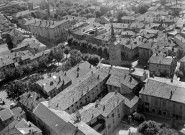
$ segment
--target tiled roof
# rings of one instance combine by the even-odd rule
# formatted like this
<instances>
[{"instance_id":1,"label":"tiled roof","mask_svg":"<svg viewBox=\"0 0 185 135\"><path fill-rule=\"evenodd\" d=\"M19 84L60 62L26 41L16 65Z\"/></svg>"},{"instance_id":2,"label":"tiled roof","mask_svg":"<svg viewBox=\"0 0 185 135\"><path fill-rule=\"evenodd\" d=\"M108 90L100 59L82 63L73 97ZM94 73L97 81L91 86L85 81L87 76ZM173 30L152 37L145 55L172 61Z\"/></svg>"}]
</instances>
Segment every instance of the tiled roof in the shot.
<instances>
[{"instance_id":1,"label":"tiled roof","mask_svg":"<svg viewBox=\"0 0 185 135\"><path fill-rule=\"evenodd\" d=\"M51 77L48 77L43 79L36 82L36 84L40 85L42 88L43 86L43 90L47 92L47 93L51 91L56 88L57 89L61 87L63 85L65 86L67 84L72 80L67 76L64 76L64 73L62 72L58 72L60 73L55 73L51 74Z\"/></svg>"},{"instance_id":2,"label":"tiled roof","mask_svg":"<svg viewBox=\"0 0 185 135\"><path fill-rule=\"evenodd\" d=\"M185 83L179 81L173 80L173 82L170 81L170 79L161 78L157 77L153 78L149 78L145 86L139 93L143 95L145 95L157 97L171 100L172 101L183 103L185 103L185 99L184 101L185 95Z\"/></svg>"},{"instance_id":3,"label":"tiled roof","mask_svg":"<svg viewBox=\"0 0 185 135\"><path fill-rule=\"evenodd\" d=\"M40 97L37 93L33 92L31 93L26 93L22 95L21 96L19 101L20 103L21 104L27 108L28 109L30 110L28 111L33 111L34 108L35 110L35 107L41 102L46 100L44 98L40 98Z\"/></svg>"},{"instance_id":4,"label":"tiled roof","mask_svg":"<svg viewBox=\"0 0 185 135\"><path fill-rule=\"evenodd\" d=\"M172 92L174 92L177 87L178 86L169 85L163 82L160 82L160 81L149 78L145 86L145 87L138 93L150 96L158 97L166 99L170 99L171 93Z\"/></svg>"},{"instance_id":5,"label":"tiled roof","mask_svg":"<svg viewBox=\"0 0 185 135\"><path fill-rule=\"evenodd\" d=\"M156 64L170 65L172 64L173 58L171 57L167 57L159 55L158 56L154 55L152 55L149 60L149 63Z\"/></svg>"},{"instance_id":6,"label":"tiled roof","mask_svg":"<svg viewBox=\"0 0 185 135\"><path fill-rule=\"evenodd\" d=\"M131 49L135 49L136 48L141 44L143 43L140 39L142 38L139 37L135 37L137 38L117 38L117 40L118 44L122 45L127 48Z\"/></svg>"},{"instance_id":7,"label":"tiled roof","mask_svg":"<svg viewBox=\"0 0 185 135\"><path fill-rule=\"evenodd\" d=\"M132 16L124 16L120 19L125 20L134 20L136 19Z\"/></svg>"},{"instance_id":8,"label":"tiled roof","mask_svg":"<svg viewBox=\"0 0 185 135\"><path fill-rule=\"evenodd\" d=\"M178 61L182 62L185 62L185 56Z\"/></svg>"},{"instance_id":9,"label":"tiled roof","mask_svg":"<svg viewBox=\"0 0 185 135\"><path fill-rule=\"evenodd\" d=\"M68 20L57 21L43 20L39 20L41 21L37 21L35 22L30 24L30 25L38 27L45 27L50 28L54 28L64 23L70 21Z\"/></svg>"},{"instance_id":10,"label":"tiled roof","mask_svg":"<svg viewBox=\"0 0 185 135\"><path fill-rule=\"evenodd\" d=\"M81 118L83 122L87 123L94 119L95 118L96 118L100 115L105 116L103 117L107 117L119 104L124 101L124 97L120 94L115 92L110 92L97 103L93 103L88 105L82 109L80 110L79 111L80 115L81 113Z\"/></svg>"},{"instance_id":11,"label":"tiled roof","mask_svg":"<svg viewBox=\"0 0 185 135\"><path fill-rule=\"evenodd\" d=\"M144 23L139 22L135 22L131 24L130 24L129 28L133 28L132 29L136 28L140 28L140 29L144 27L145 26Z\"/></svg>"},{"instance_id":12,"label":"tiled roof","mask_svg":"<svg viewBox=\"0 0 185 135\"><path fill-rule=\"evenodd\" d=\"M5 59L2 61L0 61L0 67L3 67L14 63L15 62L11 59Z\"/></svg>"},{"instance_id":13,"label":"tiled roof","mask_svg":"<svg viewBox=\"0 0 185 135\"><path fill-rule=\"evenodd\" d=\"M3 121L5 121L10 118L14 116L13 112L9 109L7 108L6 108L0 111L0 119Z\"/></svg>"},{"instance_id":14,"label":"tiled roof","mask_svg":"<svg viewBox=\"0 0 185 135\"><path fill-rule=\"evenodd\" d=\"M61 117L59 117L59 116L55 114L58 112L54 112L57 110L53 110L53 111L49 109L49 108L45 106L43 102L41 103L35 108L34 112L33 112L36 117L40 119L48 126L54 131L57 133L55 134L60 134L62 133L62 129L66 126L69 119L68 118L70 117L68 113L67 115L67 113L63 111L62 114L60 114ZM61 118L63 116L63 119ZM64 116L65 114L65 118Z\"/></svg>"},{"instance_id":15,"label":"tiled roof","mask_svg":"<svg viewBox=\"0 0 185 135\"><path fill-rule=\"evenodd\" d=\"M100 111L100 108L102 112L100 113L105 117L107 117L120 103L124 101L124 99L122 95L116 92L110 92L103 98L102 98L99 104L101 105L98 106ZM105 105L105 109L104 107Z\"/></svg>"},{"instance_id":16,"label":"tiled roof","mask_svg":"<svg viewBox=\"0 0 185 135\"><path fill-rule=\"evenodd\" d=\"M21 107L15 107L17 108L13 108L12 111L14 115L15 118L24 116L25 114L25 113L22 109Z\"/></svg>"},{"instance_id":17,"label":"tiled roof","mask_svg":"<svg viewBox=\"0 0 185 135\"><path fill-rule=\"evenodd\" d=\"M96 103L92 103L90 104L86 105L88 106L84 106L86 107L81 110L79 110L79 112L81 115L81 120L86 123L87 123L96 118L100 115L101 115L101 111L96 107L95 106Z\"/></svg>"},{"instance_id":18,"label":"tiled roof","mask_svg":"<svg viewBox=\"0 0 185 135\"><path fill-rule=\"evenodd\" d=\"M21 16L28 15L34 12L36 12L36 10L34 11L26 10L24 11L23 11L16 13L15 17L17 18Z\"/></svg>"},{"instance_id":19,"label":"tiled roof","mask_svg":"<svg viewBox=\"0 0 185 135\"><path fill-rule=\"evenodd\" d=\"M78 122L74 122L69 114L64 111L56 110L51 108L47 106L48 104L47 102L43 102L41 103L40 103L36 109L35 108L34 114L40 119L48 126L53 130L55 134L74 134L76 132L77 134L75 135L101 135L82 121Z\"/></svg>"},{"instance_id":20,"label":"tiled roof","mask_svg":"<svg viewBox=\"0 0 185 135\"><path fill-rule=\"evenodd\" d=\"M73 87L67 90L60 93L55 97L51 100L50 105L54 107L55 109L56 105L57 103L58 105L58 109L65 110L72 105L82 97L90 91L98 84L104 80L108 77L108 71L104 72L103 72L102 68L94 73L89 77L85 80L77 84ZM99 75L99 79L98 77Z\"/></svg>"},{"instance_id":21,"label":"tiled roof","mask_svg":"<svg viewBox=\"0 0 185 135\"><path fill-rule=\"evenodd\" d=\"M106 84L118 87L120 87L120 89L122 84L126 86L131 89L133 89L136 85L137 87L138 83L132 76L127 73L126 74L122 75L124 74L120 75L122 74L118 75L111 75L107 81Z\"/></svg>"},{"instance_id":22,"label":"tiled roof","mask_svg":"<svg viewBox=\"0 0 185 135\"><path fill-rule=\"evenodd\" d=\"M100 34L102 35L99 35L93 38L98 39L104 41L109 41L111 37L109 35L105 34Z\"/></svg>"},{"instance_id":23,"label":"tiled roof","mask_svg":"<svg viewBox=\"0 0 185 135\"><path fill-rule=\"evenodd\" d=\"M40 130L40 129L30 122L28 122L24 119L23 119L14 127L22 134L29 134L30 133L30 129L34 134L34 132L41 133L43 132Z\"/></svg>"},{"instance_id":24,"label":"tiled roof","mask_svg":"<svg viewBox=\"0 0 185 135\"><path fill-rule=\"evenodd\" d=\"M128 94L130 95L125 95L123 96L124 98L125 103L124 103L127 107L132 108L139 102L139 97L133 94Z\"/></svg>"}]
</instances>

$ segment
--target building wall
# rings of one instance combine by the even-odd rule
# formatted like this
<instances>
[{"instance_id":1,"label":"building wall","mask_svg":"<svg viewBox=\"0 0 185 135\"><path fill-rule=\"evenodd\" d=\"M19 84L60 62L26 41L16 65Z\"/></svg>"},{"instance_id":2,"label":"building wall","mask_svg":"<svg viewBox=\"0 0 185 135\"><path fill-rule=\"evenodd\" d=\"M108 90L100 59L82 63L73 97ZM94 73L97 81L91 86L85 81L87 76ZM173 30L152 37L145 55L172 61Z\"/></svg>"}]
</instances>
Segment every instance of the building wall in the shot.
<instances>
[{"instance_id":1,"label":"building wall","mask_svg":"<svg viewBox=\"0 0 185 135\"><path fill-rule=\"evenodd\" d=\"M116 128L121 121L124 115L124 101L122 102L116 107L115 108L105 119L105 135L110 135L112 131Z\"/></svg>"},{"instance_id":2,"label":"building wall","mask_svg":"<svg viewBox=\"0 0 185 135\"><path fill-rule=\"evenodd\" d=\"M129 60L136 58L138 55L138 49L137 48L133 49L130 49L126 47L123 47L121 50L122 55L122 59L131 59Z\"/></svg>"},{"instance_id":3,"label":"building wall","mask_svg":"<svg viewBox=\"0 0 185 135\"><path fill-rule=\"evenodd\" d=\"M132 93L133 89L132 91L130 88L123 84L121 84L121 88L119 87L114 86L110 85L107 85L108 92L116 92L116 91L123 95L125 94L129 94Z\"/></svg>"},{"instance_id":4,"label":"building wall","mask_svg":"<svg viewBox=\"0 0 185 135\"><path fill-rule=\"evenodd\" d=\"M120 65L122 63L121 54L121 49L119 45L113 45L113 43L110 43L109 48L109 54L110 64L113 65Z\"/></svg>"},{"instance_id":5,"label":"building wall","mask_svg":"<svg viewBox=\"0 0 185 135\"><path fill-rule=\"evenodd\" d=\"M152 72L157 76L160 76L164 73L168 75L166 76L170 76L171 73L174 73L172 72L173 70L173 66L171 65L167 65L157 64L149 63L149 71Z\"/></svg>"},{"instance_id":6,"label":"building wall","mask_svg":"<svg viewBox=\"0 0 185 135\"><path fill-rule=\"evenodd\" d=\"M181 62L180 65L179 69L183 72L185 72L185 62Z\"/></svg>"},{"instance_id":7,"label":"building wall","mask_svg":"<svg viewBox=\"0 0 185 135\"><path fill-rule=\"evenodd\" d=\"M58 26L54 28L43 27L35 26L31 24L26 27L28 31L32 32L34 36L39 37L45 38L46 39L50 41L51 42L57 42L57 41L62 39L63 40L67 39L68 34L67 29L71 27L71 26L75 24L76 20L74 19L72 20L68 20L62 23ZM53 23L52 21L51 23Z\"/></svg>"},{"instance_id":8,"label":"building wall","mask_svg":"<svg viewBox=\"0 0 185 135\"><path fill-rule=\"evenodd\" d=\"M54 131L49 127L41 120L39 118L35 117L36 123L37 126L43 131L43 135L58 135L54 132L56 131Z\"/></svg>"},{"instance_id":9,"label":"building wall","mask_svg":"<svg viewBox=\"0 0 185 135\"><path fill-rule=\"evenodd\" d=\"M144 108L146 112L155 113L155 114L167 117L179 118L185 120L185 104L179 103L169 100L156 97L149 96L141 94L139 95L144 105Z\"/></svg>"},{"instance_id":10,"label":"building wall","mask_svg":"<svg viewBox=\"0 0 185 135\"><path fill-rule=\"evenodd\" d=\"M138 48L139 56L139 62L142 63L148 63L148 61L152 54L152 51L148 49Z\"/></svg>"},{"instance_id":11,"label":"building wall","mask_svg":"<svg viewBox=\"0 0 185 135\"><path fill-rule=\"evenodd\" d=\"M80 109L82 106L86 105L91 102L95 102L97 99L101 97L101 95L100 95L104 89L103 90L104 81L106 80L104 80L98 84L93 88L85 95L78 101L65 110L67 113L71 114L75 112L75 111Z\"/></svg>"}]
</instances>

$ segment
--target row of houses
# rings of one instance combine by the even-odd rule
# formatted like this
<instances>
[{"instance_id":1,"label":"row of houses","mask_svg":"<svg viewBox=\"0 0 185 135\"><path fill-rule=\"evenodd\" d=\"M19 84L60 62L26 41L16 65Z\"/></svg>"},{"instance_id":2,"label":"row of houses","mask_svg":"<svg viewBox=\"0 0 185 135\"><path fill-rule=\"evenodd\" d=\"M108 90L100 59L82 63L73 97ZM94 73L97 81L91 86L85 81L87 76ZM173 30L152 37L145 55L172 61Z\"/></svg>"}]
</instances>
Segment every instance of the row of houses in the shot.
<instances>
[{"instance_id":1,"label":"row of houses","mask_svg":"<svg viewBox=\"0 0 185 135\"><path fill-rule=\"evenodd\" d=\"M15 107L11 109L5 108L0 111L0 134L5 135L15 134L22 135L28 135L32 134L37 135L42 135L42 131L32 123L31 122L26 120L26 115L24 111L19 107Z\"/></svg>"},{"instance_id":2,"label":"row of houses","mask_svg":"<svg viewBox=\"0 0 185 135\"><path fill-rule=\"evenodd\" d=\"M63 89L64 88L59 89L58 81L63 80L65 77L65 73L59 72L58 76L53 74L49 75L49 78L47 77L35 83L37 86L42 84L49 85L46 89L43 86L41 90L47 92L48 88L52 88L50 93L47 94L50 96L49 100L41 103L37 106L33 112L33 118L36 122L38 127L42 129L46 135L51 135L55 134L57 135L66 133L71 134L73 128L77 126L76 130L77 134L81 134L82 131L84 135L88 130L81 129L80 125L84 125L89 131L95 134L99 134L108 135L113 131L120 122L124 115L128 115L132 113L136 110L139 100L138 93L141 87L140 81L145 80L147 76L146 72L142 71L142 74L138 76L133 73L131 76L131 72L128 68L124 68L107 65L102 65L96 69L91 69L90 67L86 67L90 69L88 73L78 81L72 82L80 77L80 73L78 78L78 76L74 76L70 85ZM66 128L70 122L70 129ZM66 77L69 77L69 73L67 73ZM44 84L47 80L48 84ZM58 125L57 128L53 125ZM79 73L76 71L76 75ZM139 79L135 79L136 76ZM75 71L73 69L73 74ZM44 115L42 114L44 111Z\"/></svg>"},{"instance_id":3,"label":"row of houses","mask_svg":"<svg viewBox=\"0 0 185 135\"><path fill-rule=\"evenodd\" d=\"M35 37L39 38L44 39L52 43L58 43L66 40L66 39L68 35L68 29L78 22L79 20L79 18L74 17L70 17L60 21L45 20L37 19L33 19L29 20L23 24L26 30L31 32Z\"/></svg>"},{"instance_id":4,"label":"row of houses","mask_svg":"<svg viewBox=\"0 0 185 135\"><path fill-rule=\"evenodd\" d=\"M16 51L11 53L7 55L2 56L2 58L0 58L0 71L3 71L9 68L13 68L19 66L19 65L23 65L28 64L32 62L37 61L43 57L45 57L49 55L50 54L50 50L45 50L45 49L41 51L35 51L33 52L28 49L27 51L27 49L23 50L22 51L18 49L18 52L16 49ZM29 48L29 44L27 47Z\"/></svg>"}]
</instances>

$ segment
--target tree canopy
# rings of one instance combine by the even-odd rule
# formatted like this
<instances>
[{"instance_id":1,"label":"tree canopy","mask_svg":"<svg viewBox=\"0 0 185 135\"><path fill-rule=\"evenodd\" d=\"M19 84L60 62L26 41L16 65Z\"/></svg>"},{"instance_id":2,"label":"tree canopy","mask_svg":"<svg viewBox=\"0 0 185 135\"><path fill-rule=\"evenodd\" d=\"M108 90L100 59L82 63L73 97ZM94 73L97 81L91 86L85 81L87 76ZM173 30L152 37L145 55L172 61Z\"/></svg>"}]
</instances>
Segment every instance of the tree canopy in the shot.
<instances>
[{"instance_id":1,"label":"tree canopy","mask_svg":"<svg viewBox=\"0 0 185 135\"><path fill-rule=\"evenodd\" d=\"M142 133L144 135L156 135L158 133L159 129L160 129L159 124L154 121L148 120L150 121L145 121L141 124L140 124L138 128L138 132Z\"/></svg>"},{"instance_id":2,"label":"tree canopy","mask_svg":"<svg viewBox=\"0 0 185 135\"><path fill-rule=\"evenodd\" d=\"M9 83L6 87L6 91L9 99L10 97L11 100L15 100L18 101L19 100L19 96L23 94L26 90L27 92L27 88L26 84L21 81L17 80L16 81Z\"/></svg>"}]
</instances>

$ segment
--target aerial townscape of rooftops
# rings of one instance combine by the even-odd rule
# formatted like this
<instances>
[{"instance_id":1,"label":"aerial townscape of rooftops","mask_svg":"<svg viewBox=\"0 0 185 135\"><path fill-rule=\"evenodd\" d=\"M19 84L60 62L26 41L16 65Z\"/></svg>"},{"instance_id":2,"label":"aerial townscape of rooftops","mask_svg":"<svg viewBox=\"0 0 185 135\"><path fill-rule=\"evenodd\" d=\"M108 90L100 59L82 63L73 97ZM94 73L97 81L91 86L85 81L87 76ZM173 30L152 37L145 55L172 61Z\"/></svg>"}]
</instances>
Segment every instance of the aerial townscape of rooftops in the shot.
<instances>
[{"instance_id":1,"label":"aerial townscape of rooftops","mask_svg":"<svg viewBox=\"0 0 185 135\"><path fill-rule=\"evenodd\" d=\"M185 0L0 0L0 135L185 135Z\"/></svg>"}]
</instances>

